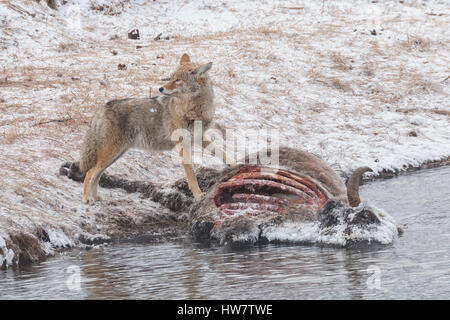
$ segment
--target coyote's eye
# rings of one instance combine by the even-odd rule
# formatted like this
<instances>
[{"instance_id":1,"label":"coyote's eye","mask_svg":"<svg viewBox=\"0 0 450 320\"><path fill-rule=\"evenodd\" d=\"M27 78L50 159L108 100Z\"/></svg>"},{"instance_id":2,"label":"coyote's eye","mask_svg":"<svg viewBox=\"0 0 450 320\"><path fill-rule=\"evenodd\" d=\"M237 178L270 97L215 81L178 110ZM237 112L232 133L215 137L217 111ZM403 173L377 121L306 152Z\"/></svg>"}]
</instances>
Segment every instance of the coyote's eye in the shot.
<instances>
[{"instance_id":1,"label":"coyote's eye","mask_svg":"<svg viewBox=\"0 0 450 320\"><path fill-rule=\"evenodd\" d=\"M176 79L175 81L179 83L179 82L183 81L180 79Z\"/></svg>"}]
</instances>

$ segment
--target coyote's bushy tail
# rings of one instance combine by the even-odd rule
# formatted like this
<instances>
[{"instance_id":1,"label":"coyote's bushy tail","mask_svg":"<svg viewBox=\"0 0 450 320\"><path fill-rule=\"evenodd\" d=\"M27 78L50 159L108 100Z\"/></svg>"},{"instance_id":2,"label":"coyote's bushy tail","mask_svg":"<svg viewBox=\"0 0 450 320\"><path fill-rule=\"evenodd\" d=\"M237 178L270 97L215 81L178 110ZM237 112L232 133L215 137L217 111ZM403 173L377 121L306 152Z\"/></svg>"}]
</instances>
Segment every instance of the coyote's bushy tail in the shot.
<instances>
[{"instance_id":1,"label":"coyote's bushy tail","mask_svg":"<svg viewBox=\"0 0 450 320\"><path fill-rule=\"evenodd\" d=\"M80 157L79 168L81 173L86 174L91 168L95 166L97 159L97 141L91 129L89 129L82 146L81 159Z\"/></svg>"},{"instance_id":2,"label":"coyote's bushy tail","mask_svg":"<svg viewBox=\"0 0 450 320\"><path fill-rule=\"evenodd\" d=\"M59 171L60 175L63 175L75 181L83 182L86 174L91 168L95 166L97 159L97 141L94 136L91 132L91 129L89 129L82 146L81 159L77 162L66 162L62 164Z\"/></svg>"}]
</instances>

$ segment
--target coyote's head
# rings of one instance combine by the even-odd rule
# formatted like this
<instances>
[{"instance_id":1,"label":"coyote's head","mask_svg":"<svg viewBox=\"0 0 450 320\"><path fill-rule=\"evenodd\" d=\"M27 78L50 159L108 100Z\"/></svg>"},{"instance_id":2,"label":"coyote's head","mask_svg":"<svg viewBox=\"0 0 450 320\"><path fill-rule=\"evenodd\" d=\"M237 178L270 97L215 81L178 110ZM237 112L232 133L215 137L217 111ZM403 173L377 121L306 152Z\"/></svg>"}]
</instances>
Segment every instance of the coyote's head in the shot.
<instances>
[{"instance_id":1,"label":"coyote's head","mask_svg":"<svg viewBox=\"0 0 450 320\"><path fill-rule=\"evenodd\" d=\"M209 85L209 80L207 74L212 65L212 62L207 63L200 66L192 63L189 56L186 53L181 58L180 63L176 71L172 74L168 83L158 89L162 94L170 96L175 96L188 95L192 97L195 97L202 94L202 89Z\"/></svg>"}]
</instances>

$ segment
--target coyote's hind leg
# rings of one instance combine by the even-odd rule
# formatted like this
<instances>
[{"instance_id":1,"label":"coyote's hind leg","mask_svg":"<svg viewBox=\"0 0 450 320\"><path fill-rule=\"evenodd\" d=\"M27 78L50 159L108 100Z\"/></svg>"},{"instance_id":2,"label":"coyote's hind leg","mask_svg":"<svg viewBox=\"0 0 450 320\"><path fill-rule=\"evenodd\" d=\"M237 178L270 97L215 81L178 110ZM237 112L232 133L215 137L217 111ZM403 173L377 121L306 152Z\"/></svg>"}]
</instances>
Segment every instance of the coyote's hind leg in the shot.
<instances>
[{"instance_id":1,"label":"coyote's hind leg","mask_svg":"<svg viewBox=\"0 0 450 320\"><path fill-rule=\"evenodd\" d=\"M96 165L87 172L86 177L84 181L84 202L91 204L100 199L97 194L97 190L99 181L104 171L118 159L123 155L128 148L120 148L113 144L111 144L103 149L97 152L97 160Z\"/></svg>"}]
</instances>

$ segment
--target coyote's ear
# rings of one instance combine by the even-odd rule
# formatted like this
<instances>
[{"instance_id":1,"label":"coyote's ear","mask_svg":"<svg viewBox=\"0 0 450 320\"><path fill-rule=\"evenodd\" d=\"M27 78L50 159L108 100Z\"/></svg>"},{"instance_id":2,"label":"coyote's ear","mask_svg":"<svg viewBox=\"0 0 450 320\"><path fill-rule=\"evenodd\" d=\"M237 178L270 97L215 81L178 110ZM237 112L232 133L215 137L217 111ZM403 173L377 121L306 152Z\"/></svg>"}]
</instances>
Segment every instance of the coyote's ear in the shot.
<instances>
[{"instance_id":1,"label":"coyote's ear","mask_svg":"<svg viewBox=\"0 0 450 320\"><path fill-rule=\"evenodd\" d=\"M201 75L205 73L210 70L212 66L212 62L210 62L208 63L203 65L194 70L192 73L196 75Z\"/></svg>"},{"instance_id":2,"label":"coyote's ear","mask_svg":"<svg viewBox=\"0 0 450 320\"><path fill-rule=\"evenodd\" d=\"M180 65L184 65L185 64L190 63L190 58L188 54L184 53L181 58L180 63Z\"/></svg>"}]
</instances>

